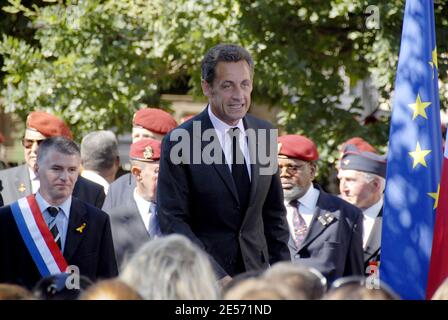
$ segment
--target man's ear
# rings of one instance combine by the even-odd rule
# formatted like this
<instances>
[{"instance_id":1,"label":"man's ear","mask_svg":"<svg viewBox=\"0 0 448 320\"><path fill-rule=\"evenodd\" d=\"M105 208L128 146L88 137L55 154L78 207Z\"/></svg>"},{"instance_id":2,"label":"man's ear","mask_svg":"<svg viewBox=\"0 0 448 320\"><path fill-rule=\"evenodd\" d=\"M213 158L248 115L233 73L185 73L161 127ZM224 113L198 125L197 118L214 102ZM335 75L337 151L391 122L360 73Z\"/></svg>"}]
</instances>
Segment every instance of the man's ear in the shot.
<instances>
[{"instance_id":1,"label":"man's ear","mask_svg":"<svg viewBox=\"0 0 448 320\"><path fill-rule=\"evenodd\" d=\"M131 169L131 173L136 179L136 180L140 181L141 177L141 169L137 166L132 166Z\"/></svg>"},{"instance_id":2,"label":"man's ear","mask_svg":"<svg viewBox=\"0 0 448 320\"><path fill-rule=\"evenodd\" d=\"M201 84L202 90L204 95L210 98L211 96L211 91L212 89L210 84L205 80L201 80Z\"/></svg>"},{"instance_id":3,"label":"man's ear","mask_svg":"<svg viewBox=\"0 0 448 320\"><path fill-rule=\"evenodd\" d=\"M310 162L310 169L311 175L311 179L313 182L315 178L317 173L318 168L316 163L314 162Z\"/></svg>"}]
</instances>

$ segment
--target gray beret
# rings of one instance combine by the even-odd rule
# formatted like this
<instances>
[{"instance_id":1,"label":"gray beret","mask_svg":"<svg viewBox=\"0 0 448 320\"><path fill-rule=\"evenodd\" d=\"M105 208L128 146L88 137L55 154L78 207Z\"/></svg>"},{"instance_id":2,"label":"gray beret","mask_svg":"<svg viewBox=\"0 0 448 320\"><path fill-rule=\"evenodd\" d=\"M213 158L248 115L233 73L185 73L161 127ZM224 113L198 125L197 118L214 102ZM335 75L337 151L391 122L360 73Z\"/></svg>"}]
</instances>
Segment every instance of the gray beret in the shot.
<instances>
[{"instance_id":1,"label":"gray beret","mask_svg":"<svg viewBox=\"0 0 448 320\"><path fill-rule=\"evenodd\" d=\"M384 178L386 177L386 170L387 162L386 157L372 152L358 150L355 145L347 145L344 151L340 164L340 168L346 170L356 170L375 174Z\"/></svg>"}]
</instances>

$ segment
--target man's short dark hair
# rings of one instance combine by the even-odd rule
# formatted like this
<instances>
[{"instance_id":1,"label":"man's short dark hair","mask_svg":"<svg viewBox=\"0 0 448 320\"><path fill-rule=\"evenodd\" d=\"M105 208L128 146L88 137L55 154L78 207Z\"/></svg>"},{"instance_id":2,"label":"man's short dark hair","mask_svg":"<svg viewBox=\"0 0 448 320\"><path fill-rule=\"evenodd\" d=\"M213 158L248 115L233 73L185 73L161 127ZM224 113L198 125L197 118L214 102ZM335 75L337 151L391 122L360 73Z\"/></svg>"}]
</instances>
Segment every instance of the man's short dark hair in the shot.
<instances>
[{"instance_id":1,"label":"man's short dark hair","mask_svg":"<svg viewBox=\"0 0 448 320\"><path fill-rule=\"evenodd\" d=\"M54 137L51 137L44 140L39 146L37 154L37 163L41 163L49 152L50 150L54 150L60 153L67 155L78 155L80 158L80 150L77 144L71 140L62 136L58 136Z\"/></svg>"},{"instance_id":2,"label":"man's short dark hair","mask_svg":"<svg viewBox=\"0 0 448 320\"><path fill-rule=\"evenodd\" d=\"M216 65L220 62L238 62L244 60L249 64L251 76L253 76L254 70L254 64L253 59L249 52L244 48L240 46L232 44L219 44L209 50L202 61L201 65L202 79L208 83L212 85L215 78Z\"/></svg>"}]
</instances>

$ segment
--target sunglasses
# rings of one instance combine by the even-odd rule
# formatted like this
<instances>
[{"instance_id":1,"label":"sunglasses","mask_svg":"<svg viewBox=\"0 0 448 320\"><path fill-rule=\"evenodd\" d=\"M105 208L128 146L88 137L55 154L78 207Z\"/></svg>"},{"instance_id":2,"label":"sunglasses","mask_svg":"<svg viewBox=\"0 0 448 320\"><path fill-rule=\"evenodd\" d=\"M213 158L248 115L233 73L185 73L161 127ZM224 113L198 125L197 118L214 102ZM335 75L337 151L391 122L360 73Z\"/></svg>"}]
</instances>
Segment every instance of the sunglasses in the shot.
<instances>
[{"instance_id":1,"label":"sunglasses","mask_svg":"<svg viewBox=\"0 0 448 320\"><path fill-rule=\"evenodd\" d=\"M44 140L45 139L35 140L23 138L22 141L22 145L27 149L31 149L35 142L36 143L38 147Z\"/></svg>"}]
</instances>

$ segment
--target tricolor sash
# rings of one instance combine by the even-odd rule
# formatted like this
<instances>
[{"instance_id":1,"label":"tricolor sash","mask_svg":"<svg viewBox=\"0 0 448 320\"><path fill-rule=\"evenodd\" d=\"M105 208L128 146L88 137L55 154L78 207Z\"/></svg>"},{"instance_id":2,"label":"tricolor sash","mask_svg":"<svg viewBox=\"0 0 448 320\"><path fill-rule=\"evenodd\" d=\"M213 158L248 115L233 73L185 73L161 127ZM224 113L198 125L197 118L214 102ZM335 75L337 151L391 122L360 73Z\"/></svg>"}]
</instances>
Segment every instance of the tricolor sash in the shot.
<instances>
[{"instance_id":1,"label":"tricolor sash","mask_svg":"<svg viewBox=\"0 0 448 320\"><path fill-rule=\"evenodd\" d=\"M68 265L60 249L56 243L41 212L34 195L30 195L20 199L10 205L16 224L24 242L40 273L42 277L65 272Z\"/></svg>"}]
</instances>

